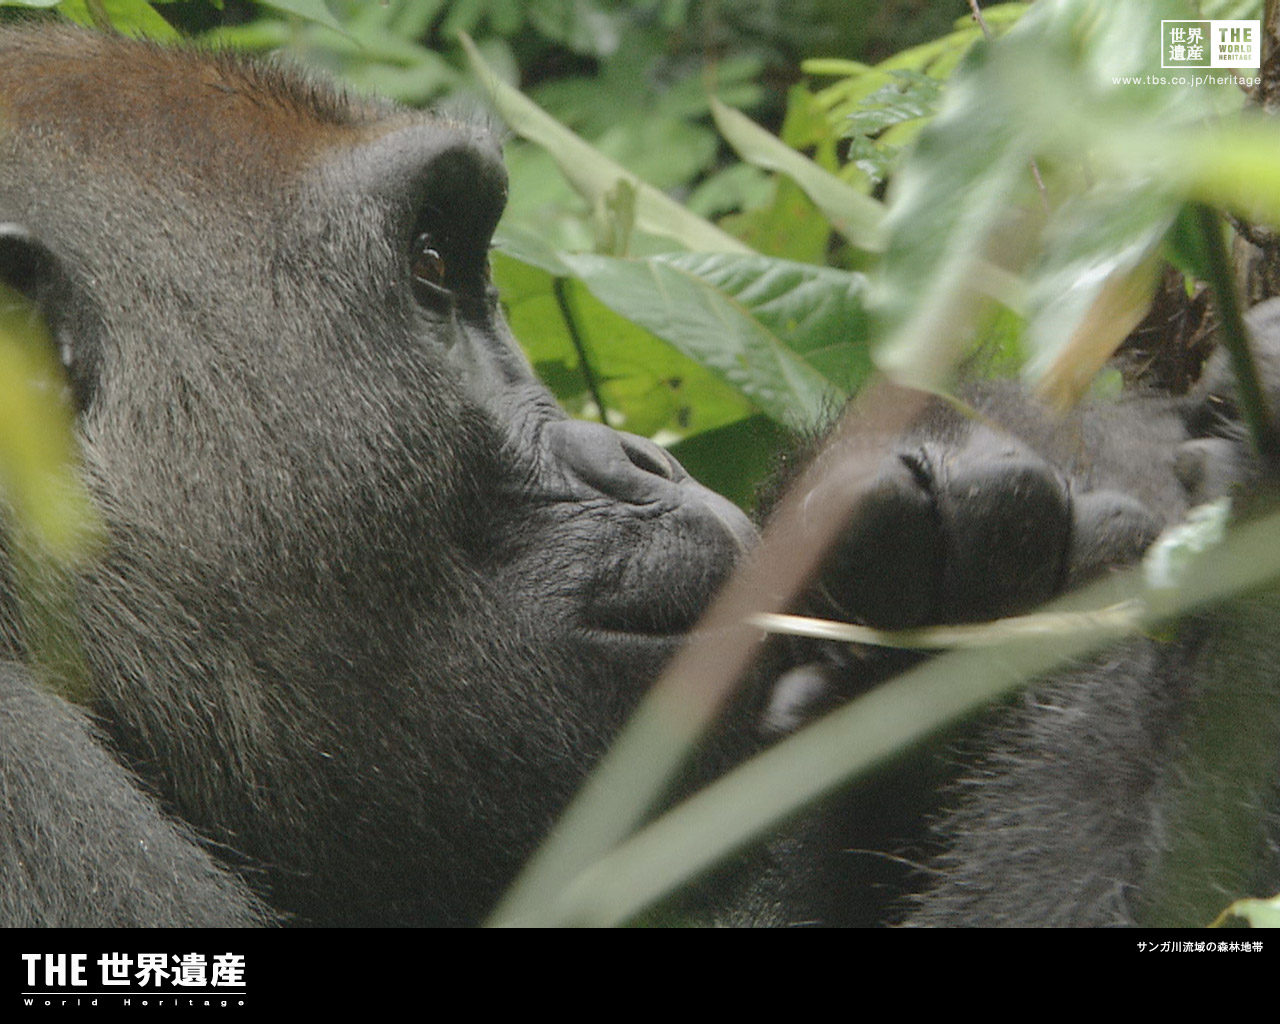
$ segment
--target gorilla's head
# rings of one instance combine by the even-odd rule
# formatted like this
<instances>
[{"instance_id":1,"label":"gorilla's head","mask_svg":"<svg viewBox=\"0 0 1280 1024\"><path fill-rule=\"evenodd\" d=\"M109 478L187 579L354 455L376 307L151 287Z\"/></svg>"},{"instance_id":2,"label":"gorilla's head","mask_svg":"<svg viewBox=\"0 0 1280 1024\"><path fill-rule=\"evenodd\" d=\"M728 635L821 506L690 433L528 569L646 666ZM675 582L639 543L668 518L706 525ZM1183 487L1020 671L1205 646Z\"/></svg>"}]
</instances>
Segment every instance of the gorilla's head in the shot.
<instances>
[{"instance_id":1,"label":"gorilla's head","mask_svg":"<svg viewBox=\"0 0 1280 1024\"><path fill-rule=\"evenodd\" d=\"M671 456L645 440L565 417L531 372L504 325L486 261L507 188L497 144L482 128L340 95L295 73L238 59L65 31L0 31L0 276L36 300L49 321L74 394L86 476L109 531L106 552L78 583L78 619L99 712L115 744L176 812L263 872L272 901L312 921L463 921L480 914L541 836L749 541L752 529L736 508L692 481ZM12 658L23 652L10 600L0 630Z\"/></svg>"}]
</instances>

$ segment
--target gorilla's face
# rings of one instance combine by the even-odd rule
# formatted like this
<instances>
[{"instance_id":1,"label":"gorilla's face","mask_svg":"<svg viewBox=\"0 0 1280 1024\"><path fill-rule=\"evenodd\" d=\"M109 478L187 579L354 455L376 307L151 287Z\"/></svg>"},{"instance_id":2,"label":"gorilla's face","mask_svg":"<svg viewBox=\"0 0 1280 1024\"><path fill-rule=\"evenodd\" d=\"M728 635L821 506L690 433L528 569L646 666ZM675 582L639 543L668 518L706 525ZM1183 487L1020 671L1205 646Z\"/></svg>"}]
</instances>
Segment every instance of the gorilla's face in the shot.
<instances>
[{"instance_id":1,"label":"gorilla's face","mask_svg":"<svg viewBox=\"0 0 1280 1024\"><path fill-rule=\"evenodd\" d=\"M475 127L338 97L325 88L223 56L199 56L77 34L0 34L0 273L35 297L50 321L77 400L87 477L109 527L108 552L82 583L80 622L98 701L116 740L155 770L158 787L198 827L262 862L286 906L387 919L472 915L528 852L728 572L752 531L741 513L691 480L671 457L649 442L563 417L507 334L486 269L491 236L505 201L506 180L493 139Z\"/></svg>"}]
</instances>

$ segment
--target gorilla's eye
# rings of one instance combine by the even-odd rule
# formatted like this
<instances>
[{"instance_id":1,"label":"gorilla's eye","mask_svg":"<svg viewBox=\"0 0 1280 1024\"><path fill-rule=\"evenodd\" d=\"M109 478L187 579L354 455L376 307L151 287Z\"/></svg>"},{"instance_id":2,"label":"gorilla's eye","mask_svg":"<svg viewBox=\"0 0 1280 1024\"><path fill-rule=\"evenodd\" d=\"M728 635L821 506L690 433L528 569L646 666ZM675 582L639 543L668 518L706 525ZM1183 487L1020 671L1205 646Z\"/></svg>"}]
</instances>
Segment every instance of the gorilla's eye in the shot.
<instances>
[{"instance_id":1,"label":"gorilla's eye","mask_svg":"<svg viewBox=\"0 0 1280 1024\"><path fill-rule=\"evenodd\" d=\"M413 244L411 270L413 278L417 281L437 287L445 287L446 263L431 234L425 232L418 235Z\"/></svg>"}]
</instances>

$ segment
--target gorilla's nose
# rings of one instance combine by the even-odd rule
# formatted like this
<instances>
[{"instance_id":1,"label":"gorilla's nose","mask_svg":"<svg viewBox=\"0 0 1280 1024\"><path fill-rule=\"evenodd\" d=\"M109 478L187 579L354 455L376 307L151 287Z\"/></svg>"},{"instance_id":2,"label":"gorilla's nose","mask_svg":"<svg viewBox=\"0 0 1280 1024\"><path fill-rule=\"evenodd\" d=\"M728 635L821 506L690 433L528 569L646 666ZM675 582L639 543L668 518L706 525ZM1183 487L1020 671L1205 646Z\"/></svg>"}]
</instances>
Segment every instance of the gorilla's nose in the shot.
<instances>
[{"instance_id":1,"label":"gorilla's nose","mask_svg":"<svg viewBox=\"0 0 1280 1024\"><path fill-rule=\"evenodd\" d=\"M582 484L591 491L629 505L642 506L658 505L703 511L717 519L726 531L744 548L753 542L756 532L745 514L732 503L694 480L673 456L649 440L599 424L567 419L546 427L545 443L580 491Z\"/></svg>"},{"instance_id":2,"label":"gorilla's nose","mask_svg":"<svg viewBox=\"0 0 1280 1024\"><path fill-rule=\"evenodd\" d=\"M606 426L582 421L567 420L549 426L547 440L550 450L575 479L606 496L632 504L649 504L669 495L672 487L687 479L688 475L676 460L656 444L634 435L622 433Z\"/></svg>"}]
</instances>

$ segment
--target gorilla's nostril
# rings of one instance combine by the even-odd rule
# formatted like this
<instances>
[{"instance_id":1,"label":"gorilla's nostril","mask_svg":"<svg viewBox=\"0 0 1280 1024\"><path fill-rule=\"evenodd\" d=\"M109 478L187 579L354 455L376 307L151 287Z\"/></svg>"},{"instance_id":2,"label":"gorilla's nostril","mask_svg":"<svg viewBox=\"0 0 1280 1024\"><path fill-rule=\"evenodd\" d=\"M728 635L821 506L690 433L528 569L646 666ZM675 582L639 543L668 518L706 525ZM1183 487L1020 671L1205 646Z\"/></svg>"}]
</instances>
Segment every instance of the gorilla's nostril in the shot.
<instances>
[{"instance_id":1,"label":"gorilla's nostril","mask_svg":"<svg viewBox=\"0 0 1280 1024\"><path fill-rule=\"evenodd\" d=\"M669 480L677 479L675 464L670 456L658 446L641 438L628 435L620 435L624 452L631 463L644 472Z\"/></svg>"},{"instance_id":2,"label":"gorilla's nostril","mask_svg":"<svg viewBox=\"0 0 1280 1024\"><path fill-rule=\"evenodd\" d=\"M675 500L679 489L690 478L677 461L652 442L599 424L572 420L563 420L548 425L542 435L548 451L573 481L604 495L632 505L649 505ZM591 493L582 491L581 498L593 497Z\"/></svg>"}]
</instances>

